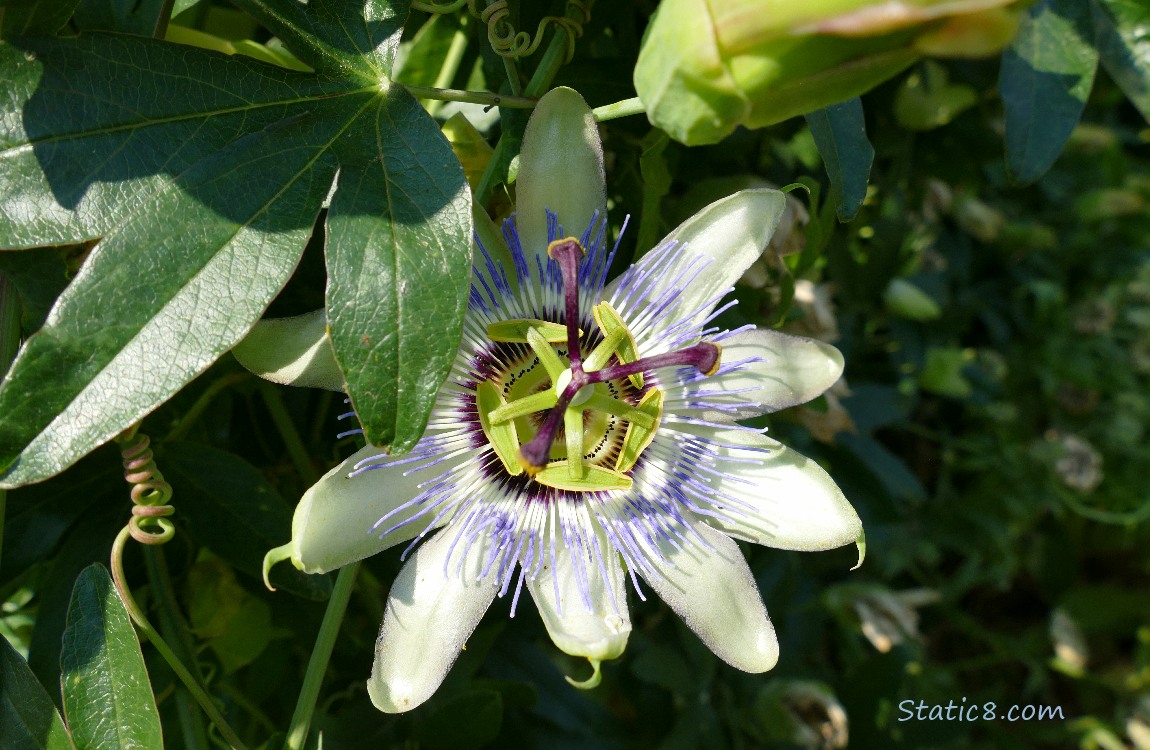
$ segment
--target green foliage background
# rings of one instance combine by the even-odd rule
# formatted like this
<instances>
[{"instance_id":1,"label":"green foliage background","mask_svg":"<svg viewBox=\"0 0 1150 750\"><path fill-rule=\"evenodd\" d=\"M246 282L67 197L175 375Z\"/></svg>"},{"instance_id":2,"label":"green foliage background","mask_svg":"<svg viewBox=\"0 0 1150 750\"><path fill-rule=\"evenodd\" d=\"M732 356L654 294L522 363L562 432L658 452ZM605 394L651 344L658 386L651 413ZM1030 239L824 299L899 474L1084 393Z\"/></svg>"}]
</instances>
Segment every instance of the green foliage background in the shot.
<instances>
[{"instance_id":1,"label":"green foliage background","mask_svg":"<svg viewBox=\"0 0 1150 750\"><path fill-rule=\"evenodd\" d=\"M745 675L722 664L658 601L632 602L635 630L624 658L605 665L601 688L580 693L562 680L587 670L552 647L534 609L497 601L436 696L408 715L386 716L372 708L363 687L398 549L363 564L324 679L312 731L328 749L373 747L732 748L835 746L834 708L845 710L852 748L1150 748L1150 546L1147 433L1150 428L1150 61L1134 32L1150 15L1138 2L1050 0L1032 5L1001 61L921 61L861 98L708 146L682 147L638 116L603 122L612 233L632 214L622 256L639 253L706 202L762 180L811 187L793 192L811 218L794 229L790 255L769 254L735 291L740 303L723 320L832 336L847 358L846 390L763 421L780 440L820 460L858 510L867 529L868 561L853 573L854 549L811 555L744 547L781 639L781 664L767 675ZM288 540L292 505L314 478L355 449L354 438L336 440L340 397L260 383L225 353L264 311L273 316L341 309L335 348L357 394L417 392L410 402L384 397L371 419L381 442L412 443L452 350L470 260L460 251L471 231L465 175L491 216L506 215L524 110L463 108L498 148L452 151L414 97L394 86L384 99L371 86L398 55L405 84L499 91L507 70L467 12L435 17L369 1L383 21L350 47L335 34L341 3L256 0L177 2L166 36L202 49L99 32L163 35L164 3L86 2L2 7L5 37L32 36L0 47L5 97L0 282L1 355L20 341L42 357L0 388L0 450L14 488L7 493L0 564L0 746L19 748L157 745L156 711L166 748L208 747L219 740L151 643L138 647L102 565L131 510L116 448L101 444L139 418L174 489L176 538L159 549L127 548L127 581L164 636L202 673L213 697L249 748L281 746L333 584L278 565L272 594L259 581L263 552ZM554 63L553 85L574 86L595 108L633 97L632 72L653 3L598 3L568 64L544 49L522 62L524 79ZM215 317L215 342L161 364L168 385L150 394L129 344L142 332L171 337L189 295ZM900 703L957 703L997 704L998 721L906 721ZM74 450L27 451L61 412L76 414ZM104 126L126 109L173 124L109 135ZM65 166L91 151L105 169L78 193ZM1062 719L1011 722L1002 717L1012 704L1060 707ZM92 739L110 705L132 720L120 737ZM424 291L405 321L391 313L400 280ZM412 201L378 217L367 208L396 186L410 190ZM191 286L212 267L246 286L210 285L207 303ZM929 591L913 616L893 593ZM517 25L531 29L545 10L521 4ZM831 294L833 312L805 301L812 287ZM451 81L436 80L447 56L460 57ZM460 105L424 101L441 122ZM378 350L354 347L362 335L380 336ZM105 367L114 389L88 387ZM20 149L19 133L54 145ZM413 138L411 151L376 147Z\"/></svg>"}]
</instances>

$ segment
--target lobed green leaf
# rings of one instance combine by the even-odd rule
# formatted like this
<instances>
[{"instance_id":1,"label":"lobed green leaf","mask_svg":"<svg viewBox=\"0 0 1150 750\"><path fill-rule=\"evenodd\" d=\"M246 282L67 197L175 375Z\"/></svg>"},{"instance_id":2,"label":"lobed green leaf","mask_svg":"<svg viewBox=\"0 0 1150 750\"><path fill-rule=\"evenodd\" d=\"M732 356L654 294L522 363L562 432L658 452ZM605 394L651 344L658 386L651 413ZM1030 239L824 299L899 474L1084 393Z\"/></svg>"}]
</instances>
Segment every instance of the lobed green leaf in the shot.
<instances>
[{"instance_id":1,"label":"lobed green leaf","mask_svg":"<svg viewBox=\"0 0 1150 750\"><path fill-rule=\"evenodd\" d=\"M395 332L399 319L387 315L342 317L334 324L342 340L397 341L403 356L379 375L344 350L342 358L357 365L348 379L373 441L405 447L416 442L458 339L468 275L470 240L469 197L457 162L431 119L406 95L335 66L341 77L284 70L251 60L136 37L86 34L78 38L25 40L0 48L0 66L13 73L0 86L11 106L0 115L0 246L18 248L102 238L49 314L43 329L29 339L0 390L0 487L20 486L52 476L162 403L243 337L291 275L342 163L344 180L358 179L362 193L336 192L334 278L363 265L364 244L387 235L402 251L386 283L369 285L361 293L404 298L405 339ZM367 3L363 35L347 29L344 38L371 66L390 66L399 16L382 3ZM321 1L306 16L334 40L334 25L354 27ZM351 300L351 308L369 312L375 300ZM443 333L429 339L420 323ZM294 2L276 6L295 14Z\"/></svg>"},{"instance_id":2,"label":"lobed green leaf","mask_svg":"<svg viewBox=\"0 0 1150 750\"><path fill-rule=\"evenodd\" d=\"M422 436L433 402L458 348L466 299L458 292L468 286L471 270L471 255L458 250L470 247L471 229L470 193L460 165L444 136L415 100L402 89L394 89L360 118L348 139L357 157L346 159L327 215L328 321L335 356L346 377L348 393L370 443L406 453Z\"/></svg>"},{"instance_id":3,"label":"lobed green leaf","mask_svg":"<svg viewBox=\"0 0 1150 750\"><path fill-rule=\"evenodd\" d=\"M256 18L277 36L301 60L319 71L369 83L386 83L390 78L403 27L408 13L408 3L404 0L313 0L306 5L294 0L234 0L235 4Z\"/></svg>"}]
</instances>

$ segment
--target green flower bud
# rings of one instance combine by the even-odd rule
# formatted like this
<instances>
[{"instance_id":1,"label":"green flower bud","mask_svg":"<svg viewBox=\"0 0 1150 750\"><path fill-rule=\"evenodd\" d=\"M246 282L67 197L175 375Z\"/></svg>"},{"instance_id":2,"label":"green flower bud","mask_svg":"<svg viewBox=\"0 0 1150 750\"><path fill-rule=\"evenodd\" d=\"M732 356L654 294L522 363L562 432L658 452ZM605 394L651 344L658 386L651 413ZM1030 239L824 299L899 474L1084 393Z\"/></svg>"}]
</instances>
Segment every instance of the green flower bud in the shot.
<instances>
[{"instance_id":1,"label":"green flower bud","mask_svg":"<svg viewBox=\"0 0 1150 750\"><path fill-rule=\"evenodd\" d=\"M866 0L811 0L804 2L743 0L664 0L646 35L633 78L651 122L688 146L717 142L739 126L762 127L857 96L903 70L924 55L979 56L999 51L1013 36L1015 13L1003 8L1015 0L910 0L896 4Z\"/></svg>"},{"instance_id":2,"label":"green flower bud","mask_svg":"<svg viewBox=\"0 0 1150 750\"><path fill-rule=\"evenodd\" d=\"M915 285L903 279L893 279L884 290L883 299L887 309L897 316L911 320L920 321L927 321L936 319L941 316L941 308L933 299Z\"/></svg>"}]
</instances>

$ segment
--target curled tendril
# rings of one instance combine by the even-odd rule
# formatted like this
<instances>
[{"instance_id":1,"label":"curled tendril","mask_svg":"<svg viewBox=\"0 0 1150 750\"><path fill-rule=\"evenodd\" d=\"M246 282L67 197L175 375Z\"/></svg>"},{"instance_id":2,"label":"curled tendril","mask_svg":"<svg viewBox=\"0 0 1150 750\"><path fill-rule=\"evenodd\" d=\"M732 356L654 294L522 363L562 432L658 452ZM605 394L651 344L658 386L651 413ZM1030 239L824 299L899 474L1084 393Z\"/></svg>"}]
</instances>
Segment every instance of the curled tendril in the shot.
<instances>
[{"instance_id":1,"label":"curled tendril","mask_svg":"<svg viewBox=\"0 0 1150 750\"><path fill-rule=\"evenodd\" d=\"M488 40L494 51L502 57L516 59L533 55L540 45L548 26L555 26L568 37L566 59L569 63L574 53L575 40L582 36L584 24L590 20L590 8L584 0L567 0L568 15L573 7L578 11L580 19L563 16L546 16L540 20L534 37L526 31L517 31L509 20L510 12L507 0L497 0L480 11L476 9L476 0L459 0L443 4L415 0L410 4L413 9L435 14L445 14L454 12L466 6L470 14L487 26Z\"/></svg>"},{"instance_id":2,"label":"curled tendril","mask_svg":"<svg viewBox=\"0 0 1150 750\"><path fill-rule=\"evenodd\" d=\"M173 493L171 485L165 481L155 463L149 437L133 428L121 435L117 440L121 447L125 480L131 485L132 517L128 524L129 534L138 542L144 544L162 544L174 537L175 527L167 517L174 513L174 507L167 504Z\"/></svg>"}]
</instances>

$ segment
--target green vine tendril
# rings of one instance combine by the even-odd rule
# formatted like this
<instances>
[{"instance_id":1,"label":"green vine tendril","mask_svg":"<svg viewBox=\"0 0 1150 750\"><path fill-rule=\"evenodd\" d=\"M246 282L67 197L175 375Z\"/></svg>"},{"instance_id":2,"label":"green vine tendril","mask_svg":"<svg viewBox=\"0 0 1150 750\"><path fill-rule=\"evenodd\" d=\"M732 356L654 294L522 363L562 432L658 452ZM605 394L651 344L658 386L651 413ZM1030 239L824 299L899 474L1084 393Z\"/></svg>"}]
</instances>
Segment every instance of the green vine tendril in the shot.
<instances>
[{"instance_id":1,"label":"green vine tendril","mask_svg":"<svg viewBox=\"0 0 1150 750\"><path fill-rule=\"evenodd\" d=\"M125 479L131 485L132 517L116 538L111 548L110 565L114 585L131 618L141 632L153 645L169 665L212 722L222 738L235 750L244 750L245 746L224 718L199 678L193 674L149 621L133 597L123 570L123 552L129 537L144 545L152 546L161 545L175 537L175 527L168 517L174 513L174 507L168 504L173 492L171 485L165 481L156 464L148 436L138 432L138 425L134 425L115 439L121 447Z\"/></svg>"},{"instance_id":2,"label":"green vine tendril","mask_svg":"<svg viewBox=\"0 0 1150 750\"><path fill-rule=\"evenodd\" d=\"M496 0L481 11L476 9L476 0L459 0L444 4L414 1L410 4L413 9L435 14L445 14L454 12L466 6L471 15L487 26L488 41L496 53L505 58L516 59L530 56L537 51L549 26L555 26L568 37L566 62L570 62L574 52L575 40L582 36L584 24L590 20L589 4L581 0L567 0L567 16L546 16L540 20L534 36L526 31L517 31L509 20L510 10L507 0ZM571 8L578 10L582 20L569 17Z\"/></svg>"},{"instance_id":3,"label":"green vine tendril","mask_svg":"<svg viewBox=\"0 0 1150 750\"><path fill-rule=\"evenodd\" d=\"M165 481L154 461L154 455L150 448L150 437L137 431L138 426L131 428L116 439L121 447L125 480L132 486L130 495L133 503L132 516L128 525L129 533L137 542L148 545L163 544L171 540L176 532L174 526L167 517L174 513L174 507L167 504L173 493L171 485Z\"/></svg>"}]
</instances>

